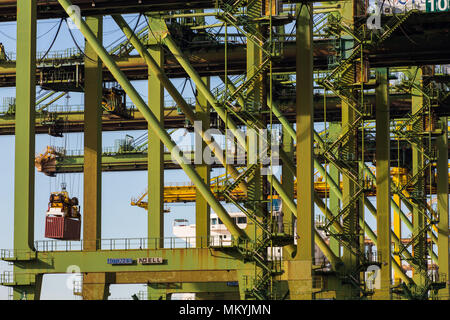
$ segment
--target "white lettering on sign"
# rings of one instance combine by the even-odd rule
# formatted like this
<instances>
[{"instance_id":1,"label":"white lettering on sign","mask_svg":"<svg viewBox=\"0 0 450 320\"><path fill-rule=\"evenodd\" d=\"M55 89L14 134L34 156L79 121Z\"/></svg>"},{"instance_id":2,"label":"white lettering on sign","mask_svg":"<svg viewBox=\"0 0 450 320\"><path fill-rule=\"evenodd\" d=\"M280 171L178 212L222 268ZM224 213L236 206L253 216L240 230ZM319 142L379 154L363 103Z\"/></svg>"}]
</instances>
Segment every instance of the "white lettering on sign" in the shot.
<instances>
[{"instance_id":1,"label":"white lettering on sign","mask_svg":"<svg viewBox=\"0 0 450 320\"><path fill-rule=\"evenodd\" d=\"M163 258L159 257L148 257L144 258L138 258L138 263L141 264L162 264L163 262Z\"/></svg>"}]
</instances>

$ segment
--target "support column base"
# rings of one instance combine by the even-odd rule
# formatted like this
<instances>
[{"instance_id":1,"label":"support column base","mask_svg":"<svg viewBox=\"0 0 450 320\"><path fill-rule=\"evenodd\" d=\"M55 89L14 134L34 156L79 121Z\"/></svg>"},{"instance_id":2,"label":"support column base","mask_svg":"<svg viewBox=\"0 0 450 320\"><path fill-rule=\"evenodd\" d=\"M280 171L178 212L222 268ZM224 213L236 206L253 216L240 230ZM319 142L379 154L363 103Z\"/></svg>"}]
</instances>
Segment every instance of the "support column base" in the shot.
<instances>
[{"instance_id":1,"label":"support column base","mask_svg":"<svg viewBox=\"0 0 450 320\"><path fill-rule=\"evenodd\" d=\"M314 293L312 273L312 260L291 260L293 261L288 261L287 266L288 283L290 299L293 300L310 300L314 299Z\"/></svg>"},{"instance_id":2,"label":"support column base","mask_svg":"<svg viewBox=\"0 0 450 320\"><path fill-rule=\"evenodd\" d=\"M84 273L83 276L83 281L82 294L83 300L107 300L110 295L109 288L110 284L107 280L107 273Z\"/></svg>"}]
</instances>

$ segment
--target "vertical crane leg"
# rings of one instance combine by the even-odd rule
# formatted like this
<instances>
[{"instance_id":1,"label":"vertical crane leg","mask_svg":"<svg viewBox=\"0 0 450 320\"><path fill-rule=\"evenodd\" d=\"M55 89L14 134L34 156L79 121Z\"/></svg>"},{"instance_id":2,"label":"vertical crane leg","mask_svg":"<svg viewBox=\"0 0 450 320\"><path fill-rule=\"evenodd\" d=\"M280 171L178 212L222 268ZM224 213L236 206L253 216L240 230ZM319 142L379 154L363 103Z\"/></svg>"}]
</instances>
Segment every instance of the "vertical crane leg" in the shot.
<instances>
[{"instance_id":1,"label":"vertical crane leg","mask_svg":"<svg viewBox=\"0 0 450 320\"><path fill-rule=\"evenodd\" d=\"M154 242L158 248L162 248L164 243L163 239L164 237L164 163L163 158L164 152L163 145L157 135L149 125L148 132L148 237L151 239L150 242ZM162 127L164 126L164 88L160 80L149 71L148 80L148 105ZM159 44L152 44L149 49L149 53L159 66L162 66L164 62L164 50ZM155 38L149 41L155 41Z\"/></svg>"},{"instance_id":2,"label":"vertical crane leg","mask_svg":"<svg viewBox=\"0 0 450 320\"><path fill-rule=\"evenodd\" d=\"M14 248L17 250L32 250L34 246L34 201L35 183L33 161L35 150L35 100L36 90L35 86L36 44L36 1L19 0L17 4L18 15L17 20L17 81L15 147L15 154L20 156L15 156L15 184L14 213L15 217L14 222Z\"/></svg>"},{"instance_id":3,"label":"vertical crane leg","mask_svg":"<svg viewBox=\"0 0 450 320\"><path fill-rule=\"evenodd\" d=\"M449 278L450 274L449 257L449 210L448 187L448 118L446 117L439 118L443 128L443 134L437 138L438 161L437 162L437 192L438 200L437 205L439 217L438 230L438 256L439 274L445 274L447 283L446 288L439 291L439 294L442 299L450 299L450 291Z\"/></svg>"},{"instance_id":4,"label":"vertical crane leg","mask_svg":"<svg viewBox=\"0 0 450 320\"><path fill-rule=\"evenodd\" d=\"M287 168L287 164L282 164L282 170L281 177L282 187L289 197L293 199L294 197L294 173ZM282 131L282 149L289 159L294 159L293 137L290 136L289 130L289 126L283 126ZM294 216L292 212L287 208L287 203L283 200L282 204L283 224L286 232L290 232L290 230L293 230ZM276 27L277 33L285 34L285 25ZM283 253L283 257L289 257L290 250L285 248L284 247ZM268 99L268 106L273 113L273 101L269 101L269 96Z\"/></svg>"},{"instance_id":5,"label":"vertical crane leg","mask_svg":"<svg viewBox=\"0 0 450 320\"><path fill-rule=\"evenodd\" d=\"M17 0L17 39L16 90L17 94L16 103L15 144L14 207L14 250L32 250L34 246L34 203L35 183L33 159L35 155L35 131L36 71L36 0ZM36 280L34 285L23 287L13 287L13 299L18 300L23 298L32 299L39 299L41 282ZM13 273L25 273L16 263L13 269Z\"/></svg>"},{"instance_id":6,"label":"vertical crane leg","mask_svg":"<svg viewBox=\"0 0 450 320\"><path fill-rule=\"evenodd\" d=\"M109 295L109 283L108 279L109 273L84 273L83 276L83 285L82 294L83 300L107 300Z\"/></svg>"},{"instance_id":7,"label":"vertical crane leg","mask_svg":"<svg viewBox=\"0 0 450 320\"><path fill-rule=\"evenodd\" d=\"M390 132L389 128L390 124L389 116L388 68L376 69L377 84L376 91L376 174L377 194L376 198L377 206L377 243L378 261L382 263L380 274L380 288L375 293L374 299L390 300L391 272L391 213L390 200L391 196L390 187Z\"/></svg>"},{"instance_id":8,"label":"vertical crane leg","mask_svg":"<svg viewBox=\"0 0 450 320\"><path fill-rule=\"evenodd\" d=\"M203 248L207 247L210 234L210 207L206 201L200 193L196 190L196 248ZM197 95L196 114L202 122L202 126L204 130L209 130L210 107L204 95L197 91ZM205 164L202 155L201 159L196 159L196 170L207 186L210 187L210 165ZM195 148L201 148L200 152L196 150L197 154L203 155L203 151L207 147L205 142L201 138L200 136L196 134L196 139ZM209 78L201 78L208 88L210 87L210 82Z\"/></svg>"},{"instance_id":9,"label":"vertical crane leg","mask_svg":"<svg viewBox=\"0 0 450 320\"><path fill-rule=\"evenodd\" d=\"M296 104L297 152L297 233L300 237L297 238L297 253L289 268L289 287L291 299L309 300L313 298L312 266L314 262L314 200L313 135L314 118L313 111L313 52L312 29L312 4L299 4L297 23L297 54L296 58L297 64Z\"/></svg>"},{"instance_id":10,"label":"vertical crane leg","mask_svg":"<svg viewBox=\"0 0 450 320\"><path fill-rule=\"evenodd\" d=\"M196 200L195 204L196 216L196 248L204 248L208 246L210 234L210 207L202 195L196 190ZM203 152L207 146L205 142L202 140L200 135L196 134L195 148L200 148L200 150L196 150L196 155L201 155L201 157L195 158L196 170L207 186L210 187L210 174L211 166L204 163ZM210 126L210 106L205 96L196 89L197 98L196 109L196 115L202 122L202 126L203 130L208 130ZM220 298L220 293L209 290L202 292L195 292L195 300L216 300ZM210 88L210 77L203 77L202 80L208 89Z\"/></svg>"},{"instance_id":11,"label":"vertical crane leg","mask_svg":"<svg viewBox=\"0 0 450 320\"><path fill-rule=\"evenodd\" d=\"M83 221L83 249L87 251L93 251L101 249L98 239L101 239L101 175L102 131L102 63L100 59L86 40L85 51L85 87L84 102L85 104L84 117L84 197L83 210L84 208ZM93 31L99 42L102 42L102 23L103 17L100 16L96 17L87 17L86 22Z\"/></svg>"},{"instance_id":12,"label":"vertical crane leg","mask_svg":"<svg viewBox=\"0 0 450 320\"><path fill-rule=\"evenodd\" d=\"M85 106L84 117L85 121L84 128L84 190L83 241L83 250L88 251L95 251L101 249L100 241L101 237L101 184L102 172L101 168L102 148L102 97L103 93L102 82L102 62L89 43L86 40L85 51L85 91L84 100ZM85 300L95 300L102 299L104 295L103 292L105 288L98 285L89 284L91 277L90 275L83 274L82 295ZM103 26L103 16L87 17L86 22L94 33L100 43L102 42ZM99 273L98 277L103 276Z\"/></svg>"}]
</instances>

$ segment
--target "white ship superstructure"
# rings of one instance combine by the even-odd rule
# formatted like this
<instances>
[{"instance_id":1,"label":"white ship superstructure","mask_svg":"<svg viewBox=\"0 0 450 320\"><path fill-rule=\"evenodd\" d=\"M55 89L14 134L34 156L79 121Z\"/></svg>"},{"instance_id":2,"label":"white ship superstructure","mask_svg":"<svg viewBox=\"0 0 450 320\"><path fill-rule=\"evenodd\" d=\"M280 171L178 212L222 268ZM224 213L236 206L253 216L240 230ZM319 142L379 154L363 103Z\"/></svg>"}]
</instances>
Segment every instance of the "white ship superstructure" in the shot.
<instances>
[{"instance_id":1,"label":"white ship superstructure","mask_svg":"<svg viewBox=\"0 0 450 320\"><path fill-rule=\"evenodd\" d=\"M210 236L208 240L210 246L232 246L232 235L217 215L213 211L210 215ZM189 247L195 247L196 243L196 224L190 224L187 219L175 219L173 223L173 233L176 237L184 240L188 243ZM284 232L286 228L283 226L282 219L281 200L275 199L273 208L275 223L279 231ZM246 228L249 222L247 216L242 212L230 212L229 214L239 228L244 229ZM282 259L282 247L268 247L268 258L272 259L273 256L277 259ZM326 258L319 248L315 245L315 259L318 264L326 263ZM294 244L297 244L296 222L293 223L294 237ZM319 233L326 242L329 240L323 231L318 230Z\"/></svg>"}]
</instances>

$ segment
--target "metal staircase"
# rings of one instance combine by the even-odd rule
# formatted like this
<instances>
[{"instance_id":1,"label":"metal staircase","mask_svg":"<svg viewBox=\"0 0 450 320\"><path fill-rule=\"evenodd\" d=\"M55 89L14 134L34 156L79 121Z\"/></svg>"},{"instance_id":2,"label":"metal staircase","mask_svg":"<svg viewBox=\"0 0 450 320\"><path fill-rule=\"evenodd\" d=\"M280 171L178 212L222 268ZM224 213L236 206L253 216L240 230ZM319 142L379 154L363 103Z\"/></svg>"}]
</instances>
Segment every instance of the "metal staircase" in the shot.
<instances>
[{"instance_id":1,"label":"metal staircase","mask_svg":"<svg viewBox=\"0 0 450 320\"><path fill-rule=\"evenodd\" d=\"M335 165L342 173L346 177L352 181L355 189L350 199L345 202L343 208L330 220L326 219L319 228L323 229L326 233L336 239L356 260L355 269L345 273L341 277L341 281L358 289L364 298L372 293L367 288L365 282L360 280L360 273L371 264L377 264L377 261L371 261L360 248L358 232L349 229L349 225L343 223L343 233L333 232L332 225L336 223L340 224L340 220L351 212L357 212L359 203L365 198L365 193L370 190L375 182L364 176L360 163L361 161L359 153L364 154L364 147L363 142L358 140L359 132L364 129L364 121L372 112L372 106L364 102L365 82L369 79L365 79L363 71L366 67L364 56L367 48L376 46L387 39L413 12L410 12L400 17L394 17L384 26L385 31L380 35L367 31L365 24L355 30L347 26L339 17L331 16L323 27L329 36L334 36L338 45L336 49L338 55L332 62L333 69L325 76L316 80L324 89L330 91L342 99L355 115L355 119L344 128L342 133L335 141L320 146L320 154L326 161ZM342 54L342 34L347 34L347 41L353 41L352 51L348 55ZM359 79L358 84L358 72L361 72Z\"/></svg>"},{"instance_id":2,"label":"metal staircase","mask_svg":"<svg viewBox=\"0 0 450 320\"><path fill-rule=\"evenodd\" d=\"M255 129L258 133L258 138L265 142L270 141L270 132L268 139L258 132L266 127L254 113L260 114L262 106L255 99L255 89L259 83L263 83L265 79L264 74L269 70L272 61L281 54L281 43L263 34L263 27L268 26L269 16L261 15L256 5L259 1L251 0L220 0L218 4L217 18L225 22L228 26L233 27L258 49L260 53L257 64L248 67L247 72L244 76L229 78L226 73L224 78L228 85L224 85L216 89L216 99L221 102L225 109L237 119L239 126ZM272 290L274 278L282 273L281 262L273 257L268 257L267 250L278 241L277 237L272 231L272 212L262 210L261 201L253 200L238 201L234 198L232 193L240 183L248 179L260 169L262 165L258 158L257 163L251 164L244 168L239 176L231 182L226 181L225 188L221 191L224 197L247 215L248 219L256 225L256 238L252 240L247 240L237 246L237 250L241 253L244 260L253 262L255 266L255 274L246 283L245 293L247 298L262 299L277 299L277 294Z\"/></svg>"},{"instance_id":3,"label":"metal staircase","mask_svg":"<svg viewBox=\"0 0 450 320\"><path fill-rule=\"evenodd\" d=\"M420 165L415 173L409 176L405 184L394 187L393 192L399 195L403 201L410 204L411 208L416 208L419 219L423 221L423 225L416 229L413 235L408 243L400 245L397 254L402 254L408 250L408 248L412 248L413 254L404 260L410 264L414 272L424 282L419 285L411 288L407 287L403 287L403 293L413 299L424 299L428 294L429 289L439 290L439 284L434 282L430 277L427 264L427 235L433 232L433 227L439 222L438 215L427 203L427 197L425 191L424 182L427 178L427 172L430 171L437 159L436 150L433 144L432 137L442 133L435 130L432 120L432 106L439 102L436 98L440 93L434 89L432 82L423 86L419 86L411 79L404 82L403 86L408 91L415 89L423 98L423 103L417 111L409 113L407 120L397 126L393 132L398 139L406 141L417 150L421 159ZM407 187L412 189L407 198ZM419 256L414 255L419 252Z\"/></svg>"}]
</instances>

